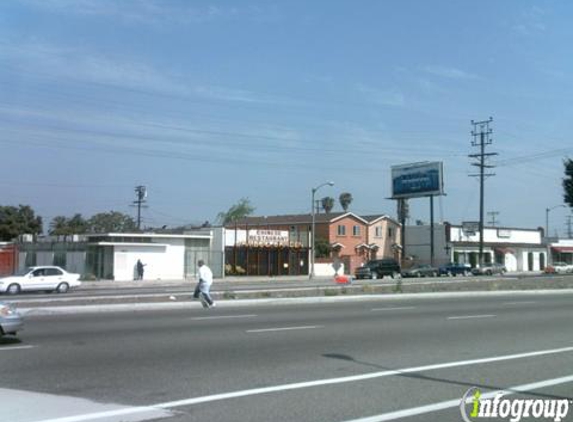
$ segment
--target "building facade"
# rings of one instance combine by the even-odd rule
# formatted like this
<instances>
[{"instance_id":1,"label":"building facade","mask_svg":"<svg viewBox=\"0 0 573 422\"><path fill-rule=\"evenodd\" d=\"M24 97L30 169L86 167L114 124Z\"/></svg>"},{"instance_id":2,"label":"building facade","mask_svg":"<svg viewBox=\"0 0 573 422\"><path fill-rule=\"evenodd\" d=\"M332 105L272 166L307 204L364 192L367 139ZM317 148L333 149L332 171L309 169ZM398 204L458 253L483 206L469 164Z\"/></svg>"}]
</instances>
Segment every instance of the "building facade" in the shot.
<instances>
[{"instance_id":1,"label":"building facade","mask_svg":"<svg viewBox=\"0 0 573 422\"><path fill-rule=\"evenodd\" d=\"M386 215L379 215L362 217L351 212L315 214L315 241L316 255L315 266L320 266L324 264L336 272L340 269L347 274L353 273L355 269L371 259L390 257L399 258L401 248L399 244L400 234L400 224ZM284 263L287 255L295 253L293 263L289 262L290 274L308 274L310 253L312 242L312 214L302 214L300 215L286 215L263 217L249 217L241 219L226 228L228 232L241 231L249 233L266 231L276 237L283 237L282 245L284 258L280 261ZM232 266L237 264L236 258L237 254L246 255L250 250L250 256L257 253L257 249L264 245L246 241L228 245L226 264ZM249 264L247 274L261 271L259 266Z\"/></svg>"},{"instance_id":2,"label":"building facade","mask_svg":"<svg viewBox=\"0 0 573 422\"><path fill-rule=\"evenodd\" d=\"M548 264L547 248L543 241L543 229L531 229L500 227L485 227L483 245L484 263L497 263L505 265L508 271L542 271ZM434 252L433 265L440 265L448 262L467 263L474 267L479 266L479 232L465 229L462 225L443 224L434 224ZM432 263L430 235L432 228L428 225L420 225L418 226L407 226L405 232L405 251L407 258L415 262L427 264Z\"/></svg>"},{"instance_id":3,"label":"building facade","mask_svg":"<svg viewBox=\"0 0 573 422\"><path fill-rule=\"evenodd\" d=\"M134 280L136 276L136 264L139 259L144 265L144 280L171 279L181 279L193 277L197 272L196 262L202 258L212 269L215 277L223 277L222 254L213 250L212 245L213 233L207 230L194 233L180 234L140 233L111 233L76 236L65 241L55 238L46 238L31 242L21 242L18 246L18 267L42 265L57 265L71 272L80 273L84 278L107 279L122 281Z\"/></svg>"}]
</instances>

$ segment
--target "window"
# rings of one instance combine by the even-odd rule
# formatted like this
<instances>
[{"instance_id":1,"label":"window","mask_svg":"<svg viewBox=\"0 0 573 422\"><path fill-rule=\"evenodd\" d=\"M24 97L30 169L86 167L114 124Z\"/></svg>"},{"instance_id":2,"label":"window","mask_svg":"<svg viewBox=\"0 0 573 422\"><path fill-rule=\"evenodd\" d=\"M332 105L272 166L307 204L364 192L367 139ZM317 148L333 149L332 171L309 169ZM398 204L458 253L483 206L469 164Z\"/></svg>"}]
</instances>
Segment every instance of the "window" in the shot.
<instances>
[{"instance_id":1,"label":"window","mask_svg":"<svg viewBox=\"0 0 573 422\"><path fill-rule=\"evenodd\" d=\"M342 225L338 225L337 230L337 235L340 236L345 236L346 234L346 226Z\"/></svg>"},{"instance_id":2,"label":"window","mask_svg":"<svg viewBox=\"0 0 573 422\"><path fill-rule=\"evenodd\" d=\"M375 229L375 237L380 238L383 236L383 227L381 226L376 226Z\"/></svg>"},{"instance_id":3,"label":"window","mask_svg":"<svg viewBox=\"0 0 573 422\"><path fill-rule=\"evenodd\" d=\"M48 276L60 276L64 274L59 270L55 268L48 268L46 269L45 270L45 275Z\"/></svg>"},{"instance_id":4,"label":"window","mask_svg":"<svg viewBox=\"0 0 573 422\"><path fill-rule=\"evenodd\" d=\"M360 236L360 226L356 225L354 225L353 228L353 236Z\"/></svg>"},{"instance_id":5,"label":"window","mask_svg":"<svg viewBox=\"0 0 573 422\"><path fill-rule=\"evenodd\" d=\"M393 238L393 228L388 228L388 236L389 238Z\"/></svg>"}]
</instances>

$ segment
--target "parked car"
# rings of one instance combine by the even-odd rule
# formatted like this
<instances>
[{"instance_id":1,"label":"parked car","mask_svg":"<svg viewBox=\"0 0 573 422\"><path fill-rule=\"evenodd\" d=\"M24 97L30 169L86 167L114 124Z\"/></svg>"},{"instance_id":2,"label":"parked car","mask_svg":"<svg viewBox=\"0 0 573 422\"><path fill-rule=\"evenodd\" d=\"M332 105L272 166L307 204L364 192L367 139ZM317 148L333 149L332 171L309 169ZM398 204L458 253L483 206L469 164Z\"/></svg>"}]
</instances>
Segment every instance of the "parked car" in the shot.
<instances>
[{"instance_id":1,"label":"parked car","mask_svg":"<svg viewBox=\"0 0 573 422\"><path fill-rule=\"evenodd\" d=\"M442 276L444 275L449 276L463 275L466 276L471 274L471 268L469 264L453 263L449 263L439 267L439 275Z\"/></svg>"},{"instance_id":2,"label":"parked car","mask_svg":"<svg viewBox=\"0 0 573 422\"><path fill-rule=\"evenodd\" d=\"M13 294L17 294L23 291L55 291L59 293L66 293L71 288L77 287L81 285L79 274L69 273L57 266L38 266L26 268L9 277L0 278L0 293Z\"/></svg>"},{"instance_id":3,"label":"parked car","mask_svg":"<svg viewBox=\"0 0 573 422\"><path fill-rule=\"evenodd\" d=\"M402 277L436 277L439 273L439 269L427 264L419 265L406 270L402 271Z\"/></svg>"},{"instance_id":4,"label":"parked car","mask_svg":"<svg viewBox=\"0 0 573 422\"><path fill-rule=\"evenodd\" d=\"M380 259L378 260L372 260L367 262L364 266L360 267L355 270L355 279L372 279L383 278L383 276L400 277L401 273L400 265L396 259Z\"/></svg>"},{"instance_id":5,"label":"parked car","mask_svg":"<svg viewBox=\"0 0 573 422\"><path fill-rule=\"evenodd\" d=\"M16 335L18 331L23 330L23 320L21 315L17 311L13 305L7 303L0 302L0 337L4 335Z\"/></svg>"},{"instance_id":6,"label":"parked car","mask_svg":"<svg viewBox=\"0 0 573 422\"><path fill-rule=\"evenodd\" d=\"M558 274L573 273L573 264L569 264L562 262L555 262L552 264L547 266L544 271L549 274Z\"/></svg>"},{"instance_id":7,"label":"parked car","mask_svg":"<svg viewBox=\"0 0 573 422\"><path fill-rule=\"evenodd\" d=\"M503 274L507 271L506 267L502 264L496 263L492 263L490 264L485 264L484 266L480 267L473 268L471 272L474 275L488 275L490 276L496 274Z\"/></svg>"}]
</instances>

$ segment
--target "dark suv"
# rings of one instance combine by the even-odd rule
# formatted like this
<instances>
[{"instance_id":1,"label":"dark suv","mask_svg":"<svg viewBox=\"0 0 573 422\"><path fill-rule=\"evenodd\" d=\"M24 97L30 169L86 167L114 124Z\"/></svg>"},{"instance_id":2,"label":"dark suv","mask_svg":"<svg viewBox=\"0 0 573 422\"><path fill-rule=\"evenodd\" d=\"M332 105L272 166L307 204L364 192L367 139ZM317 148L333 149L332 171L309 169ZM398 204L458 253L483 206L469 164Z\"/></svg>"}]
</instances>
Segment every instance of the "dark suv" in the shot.
<instances>
[{"instance_id":1,"label":"dark suv","mask_svg":"<svg viewBox=\"0 0 573 422\"><path fill-rule=\"evenodd\" d=\"M380 259L378 260L373 260L369 261L363 266L356 269L355 274L356 279L372 279L381 278L386 275L393 277L400 277L401 271L401 267L397 260L393 259Z\"/></svg>"}]
</instances>

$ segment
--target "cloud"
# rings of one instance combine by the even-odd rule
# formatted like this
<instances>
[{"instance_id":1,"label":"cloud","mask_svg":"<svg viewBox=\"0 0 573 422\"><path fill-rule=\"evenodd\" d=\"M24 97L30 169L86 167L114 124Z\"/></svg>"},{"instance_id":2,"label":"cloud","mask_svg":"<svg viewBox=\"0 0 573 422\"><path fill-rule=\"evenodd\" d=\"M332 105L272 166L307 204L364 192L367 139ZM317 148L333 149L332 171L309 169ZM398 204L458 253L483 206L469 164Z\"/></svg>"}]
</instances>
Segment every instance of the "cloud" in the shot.
<instances>
[{"instance_id":1,"label":"cloud","mask_svg":"<svg viewBox=\"0 0 573 422\"><path fill-rule=\"evenodd\" d=\"M547 14L546 10L536 5L535 5L521 11L517 19L519 21L511 25L512 30L519 35L524 36L530 36L547 31L547 27L544 21Z\"/></svg>"},{"instance_id":2,"label":"cloud","mask_svg":"<svg viewBox=\"0 0 573 422\"><path fill-rule=\"evenodd\" d=\"M388 106L401 107L405 105L405 99L404 94L400 92L395 90L383 90L362 84L357 84L356 87L359 93L363 94L367 100L380 105Z\"/></svg>"},{"instance_id":3,"label":"cloud","mask_svg":"<svg viewBox=\"0 0 573 422\"><path fill-rule=\"evenodd\" d=\"M22 0L28 7L54 14L67 15L79 15L93 17L112 18L128 24L142 24L152 26L166 26L174 24L204 23L225 20L231 20L245 18L257 21L264 21L274 19L278 16L276 8L265 8L249 6L229 6L225 7L212 5L198 5L188 1L178 2L171 2L156 0L132 0L128 1L108 0Z\"/></svg>"},{"instance_id":4,"label":"cloud","mask_svg":"<svg viewBox=\"0 0 573 422\"><path fill-rule=\"evenodd\" d=\"M463 80L480 79L477 75L466 72L457 68L444 66L429 65L424 68L424 71L433 75L449 79Z\"/></svg>"},{"instance_id":5,"label":"cloud","mask_svg":"<svg viewBox=\"0 0 573 422\"><path fill-rule=\"evenodd\" d=\"M232 102L269 104L291 106L299 106L304 104L300 101L294 100L237 88L190 83L185 76L170 73L143 62L129 59L125 57L118 58L87 53L83 50L68 48L56 47L32 41L20 43L0 42L0 59L14 67L24 70L26 74L35 73L52 76L62 81L77 81L85 83L100 84L121 89L134 90L151 93L181 97L193 96L211 100Z\"/></svg>"}]
</instances>

